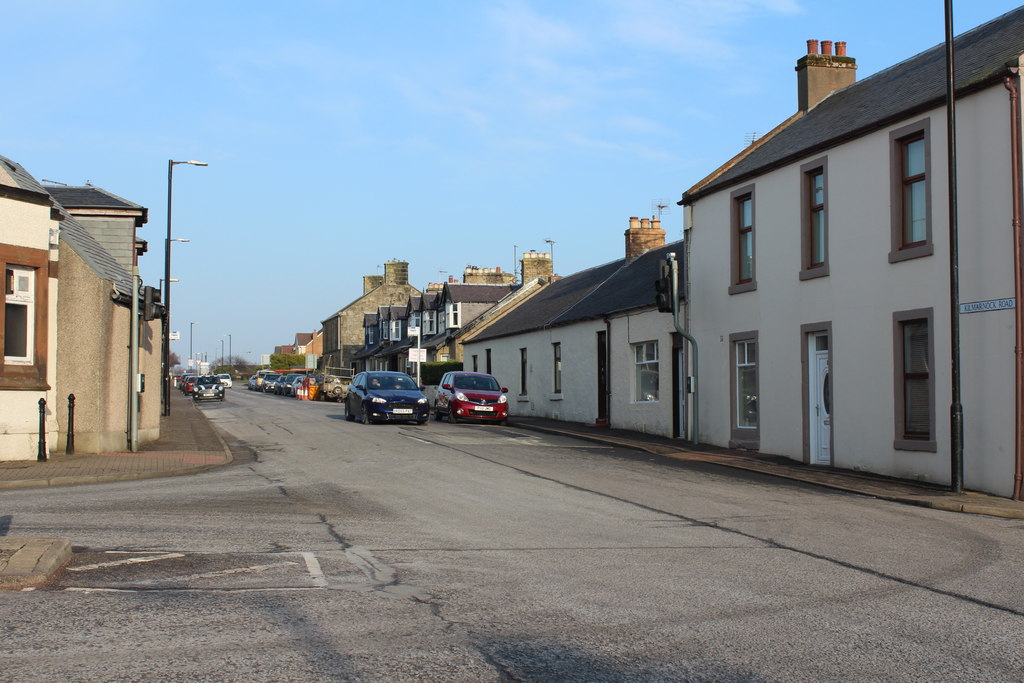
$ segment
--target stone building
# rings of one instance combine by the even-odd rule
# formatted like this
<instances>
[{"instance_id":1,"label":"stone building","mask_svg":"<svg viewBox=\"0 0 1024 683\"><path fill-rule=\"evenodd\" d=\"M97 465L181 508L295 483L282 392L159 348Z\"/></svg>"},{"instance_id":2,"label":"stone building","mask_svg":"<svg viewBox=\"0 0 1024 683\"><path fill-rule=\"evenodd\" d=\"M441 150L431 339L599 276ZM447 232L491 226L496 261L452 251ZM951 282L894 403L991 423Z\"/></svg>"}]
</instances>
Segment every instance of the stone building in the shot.
<instances>
[{"instance_id":1,"label":"stone building","mask_svg":"<svg viewBox=\"0 0 1024 683\"><path fill-rule=\"evenodd\" d=\"M329 373L342 368L351 368L354 355L365 347L364 314L376 313L381 306L405 305L411 296L422 293L409 283L408 271L409 263L404 261L388 261L384 267L384 274L363 276L364 290L362 295L323 321L323 350L321 369Z\"/></svg>"}]
</instances>

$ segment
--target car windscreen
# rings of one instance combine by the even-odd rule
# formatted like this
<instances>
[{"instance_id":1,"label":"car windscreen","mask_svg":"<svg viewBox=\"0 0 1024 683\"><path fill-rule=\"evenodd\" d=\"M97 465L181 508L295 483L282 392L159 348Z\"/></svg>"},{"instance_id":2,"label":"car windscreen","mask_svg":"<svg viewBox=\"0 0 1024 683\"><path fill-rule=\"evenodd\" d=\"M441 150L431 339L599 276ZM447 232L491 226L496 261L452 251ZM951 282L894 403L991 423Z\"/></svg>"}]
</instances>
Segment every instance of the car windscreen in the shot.
<instances>
[{"instance_id":1,"label":"car windscreen","mask_svg":"<svg viewBox=\"0 0 1024 683\"><path fill-rule=\"evenodd\" d=\"M369 375L367 382L367 388L373 390L403 390L416 391L418 388L414 381L409 377L404 375Z\"/></svg>"},{"instance_id":2,"label":"car windscreen","mask_svg":"<svg viewBox=\"0 0 1024 683\"><path fill-rule=\"evenodd\" d=\"M456 375L455 380L455 387L459 389L489 391L500 391L500 387L495 378L488 376Z\"/></svg>"}]
</instances>

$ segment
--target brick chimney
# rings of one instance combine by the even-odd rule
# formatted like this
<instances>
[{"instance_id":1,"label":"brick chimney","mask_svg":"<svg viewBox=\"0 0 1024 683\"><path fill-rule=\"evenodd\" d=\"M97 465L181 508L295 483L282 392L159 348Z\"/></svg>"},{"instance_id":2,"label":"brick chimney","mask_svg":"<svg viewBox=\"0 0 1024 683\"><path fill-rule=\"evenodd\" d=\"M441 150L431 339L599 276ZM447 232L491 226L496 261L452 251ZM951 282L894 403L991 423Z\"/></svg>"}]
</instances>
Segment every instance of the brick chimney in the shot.
<instances>
[{"instance_id":1,"label":"brick chimney","mask_svg":"<svg viewBox=\"0 0 1024 683\"><path fill-rule=\"evenodd\" d=\"M537 252L532 250L523 253L521 262L522 274L522 282L527 283L537 278L541 278L548 281L552 280L553 272L553 264L551 252Z\"/></svg>"},{"instance_id":2,"label":"brick chimney","mask_svg":"<svg viewBox=\"0 0 1024 683\"><path fill-rule=\"evenodd\" d=\"M384 276L384 283L392 285L408 285L408 262L396 261L389 261L384 264L385 273Z\"/></svg>"},{"instance_id":3,"label":"brick chimney","mask_svg":"<svg viewBox=\"0 0 1024 683\"><path fill-rule=\"evenodd\" d=\"M666 232L660 228L660 219L640 219L636 217L629 217L629 227L625 232L625 257L627 262L631 262L647 251L664 245Z\"/></svg>"},{"instance_id":4,"label":"brick chimney","mask_svg":"<svg viewBox=\"0 0 1024 683\"><path fill-rule=\"evenodd\" d=\"M810 39L807 43L807 55L799 59L795 68L798 78L798 106L800 111L805 112L811 109L832 93L856 82L856 60L846 55L846 42L835 42L835 55L832 54L833 42L826 40L820 41L820 54L818 40Z\"/></svg>"},{"instance_id":5,"label":"brick chimney","mask_svg":"<svg viewBox=\"0 0 1024 683\"><path fill-rule=\"evenodd\" d=\"M481 268L474 266L467 266L464 272L463 279L463 283L468 284L494 284L503 285L514 284L514 273L502 272L500 267L490 268Z\"/></svg>"}]
</instances>

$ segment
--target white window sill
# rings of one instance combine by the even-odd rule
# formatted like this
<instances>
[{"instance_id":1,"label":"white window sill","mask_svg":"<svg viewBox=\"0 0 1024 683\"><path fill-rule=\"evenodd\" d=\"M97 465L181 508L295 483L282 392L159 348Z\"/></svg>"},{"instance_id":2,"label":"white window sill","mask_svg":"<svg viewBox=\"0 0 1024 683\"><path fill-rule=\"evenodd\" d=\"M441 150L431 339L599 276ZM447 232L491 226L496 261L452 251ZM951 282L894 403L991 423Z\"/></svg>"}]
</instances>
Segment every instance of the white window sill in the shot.
<instances>
[{"instance_id":1,"label":"white window sill","mask_svg":"<svg viewBox=\"0 0 1024 683\"><path fill-rule=\"evenodd\" d=\"M559 393L554 393L556 394L549 394L548 399L551 401L562 401L563 399L563 394Z\"/></svg>"},{"instance_id":2,"label":"white window sill","mask_svg":"<svg viewBox=\"0 0 1024 683\"><path fill-rule=\"evenodd\" d=\"M530 400L528 395L520 395L516 397L516 401L521 403L528 402Z\"/></svg>"}]
</instances>

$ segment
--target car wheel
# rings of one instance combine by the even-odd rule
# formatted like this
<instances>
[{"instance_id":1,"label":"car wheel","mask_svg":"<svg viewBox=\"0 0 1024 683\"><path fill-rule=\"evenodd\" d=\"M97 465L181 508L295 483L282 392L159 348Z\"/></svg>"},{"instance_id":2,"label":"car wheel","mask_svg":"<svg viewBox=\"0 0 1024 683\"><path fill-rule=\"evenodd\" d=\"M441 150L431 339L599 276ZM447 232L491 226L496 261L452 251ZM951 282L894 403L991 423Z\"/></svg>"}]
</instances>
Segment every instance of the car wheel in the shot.
<instances>
[{"instance_id":1,"label":"car wheel","mask_svg":"<svg viewBox=\"0 0 1024 683\"><path fill-rule=\"evenodd\" d=\"M508 425L508 421L507 419L503 419L498 421L498 425L504 427Z\"/></svg>"},{"instance_id":2,"label":"car wheel","mask_svg":"<svg viewBox=\"0 0 1024 683\"><path fill-rule=\"evenodd\" d=\"M457 419L454 408L450 404L447 415L449 424L457 424Z\"/></svg>"},{"instance_id":3,"label":"car wheel","mask_svg":"<svg viewBox=\"0 0 1024 683\"><path fill-rule=\"evenodd\" d=\"M364 409L361 416L361 423L364 425L370 425L371 423L368 412Z\"/></svg>"},{"instance_id":4,"label":"car wheel","mask_svg":"<svg viewBox=\"0 0 1024 683\"><path fill-rule=\"evenodd\" d=\"M416 424L421 426L427 423L427 422L429 418L422 418L424 419L416 420Z\"/></svg>"},{"instance_id":5,"label":"car wheel","mask_svg":"<svg viewBox=\"0 0 1024 683\"><path fill-rule=\"evenodd\" d=\"M442 416L440 412L436 406L435 405L434 413L434 417L436 421L442 421Z\"/></svg>"},{"instance_id":6,"label":"car wheel","mask_svg":"<svg viewBox=\"0 0 1024 683\"><path fill-rule=\"evenodd\" d=\"M346 413L345 417L346 421L351 422L355 421L355 417L353 413L346 404L345 410L346 408Z\"/></svg>"}]
</instances>

